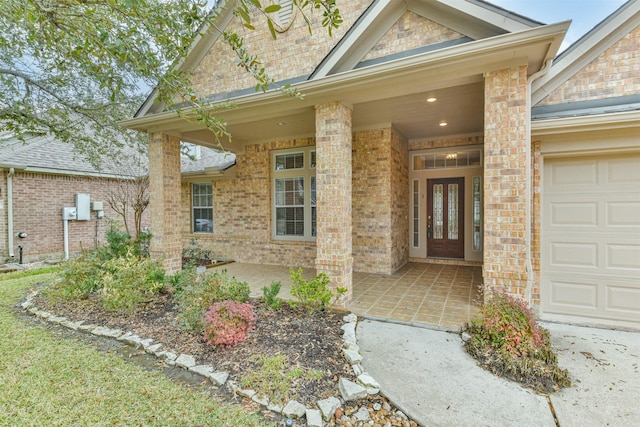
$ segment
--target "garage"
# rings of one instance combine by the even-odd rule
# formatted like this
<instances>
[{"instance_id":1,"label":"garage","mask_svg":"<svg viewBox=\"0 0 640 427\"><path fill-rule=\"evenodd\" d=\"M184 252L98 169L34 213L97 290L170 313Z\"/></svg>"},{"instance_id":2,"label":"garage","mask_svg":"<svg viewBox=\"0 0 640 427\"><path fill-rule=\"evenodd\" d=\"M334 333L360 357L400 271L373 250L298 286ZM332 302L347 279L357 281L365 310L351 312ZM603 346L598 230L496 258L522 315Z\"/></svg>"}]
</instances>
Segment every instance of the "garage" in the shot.
<instances>
[{"instance_id":1,"label":"garage","mask_svg":"<svg viewBox=\"0 0 640 427\"><path fill-rule=\"evenodd\" d=\"M616 155L601 155L589 157L552 157L544 159L542 188L541 239L541 318L570 317L572 321L585 323L639 326L640 322L640 153L627 153Z\"/></svg>"}]
</instances>

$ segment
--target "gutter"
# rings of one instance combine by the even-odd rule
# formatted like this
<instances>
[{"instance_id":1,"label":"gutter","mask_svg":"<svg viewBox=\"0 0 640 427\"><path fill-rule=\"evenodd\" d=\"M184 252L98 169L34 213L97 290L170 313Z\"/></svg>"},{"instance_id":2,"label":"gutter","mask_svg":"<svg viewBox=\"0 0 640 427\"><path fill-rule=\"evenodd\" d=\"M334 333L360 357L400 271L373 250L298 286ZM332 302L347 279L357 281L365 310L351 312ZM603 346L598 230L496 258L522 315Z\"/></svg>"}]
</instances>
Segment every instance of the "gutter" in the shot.
<instances>
[{"instance_id":1,"label":"gutter","mask_svg":"<svg viewBox=\"0 0 640 427\"><path fill-rule=\"evenodd\" d=\"M470 68L470 64L475 64L474 74L481 74L485 68L492 69L495 63L520 62L524 56L515 57L514 50L523 55L527 50L539 45L547 45L547 53L541 60L552 57L560 42L559 36L565 36L570 21L559 23L476 41L410 57L394 60L384 63L330 75L292 85L305 94L306 101L296 107L312 106L326 98L341 98L347 90L357 91L360 86L367 83L391 81L401 76L411 76L417 73L427 72L442 78L443 73L451 71L446 67L457 67ZM256 93L229 99L235 106L234 111L244 108L256 108L262 115L267 107L273 108L277 104L287 105L287 109L291 109L290 99L284 96L279 91L273 90L265 93ZM185 121L172 110L143 116L138 116L118 123L125 128L146 132L160 123L167 125ZM192 107L183 109L183 117L193 119L195 113ZM223 115L223 110L217 114Z\"/></svg>"},{"instance_id":2,"label":"gutter","mask_svg":"<svg viewBox=\"0 0 640 427\"><path fill-rule=\"evenodd\" d=\"M527 83L527 97L526 101L527 115L526 124L527 128L526 159L526 186L525 190L526 194L525 215L525 243L526 249L525 260L527 276L527 283L525 291L525 297L527 302L531 307L532 299L533 278L534 274L532 263L531 238L532 226L531 222L532 216L532 202L533 198L532 189L532 169L531 165L532 157L531 153L532 149L531 133L532 129L532 83L549 72L553 63L553 59L548 59L541 70L530 76Z\"/></svg>"},{"instance_id":3,"label":"gutter","mask_svg":"<svg viewBox=\"0 0 640 427\"><path fill-rule=\"evenodd\" d=\"M7 229L8 235L9 257L13 258L15 257L14 250L13 221L13 178L15 171L13 167L11 167L7 176L7 209L8 219Z\"/></svg>"}]
</instances>

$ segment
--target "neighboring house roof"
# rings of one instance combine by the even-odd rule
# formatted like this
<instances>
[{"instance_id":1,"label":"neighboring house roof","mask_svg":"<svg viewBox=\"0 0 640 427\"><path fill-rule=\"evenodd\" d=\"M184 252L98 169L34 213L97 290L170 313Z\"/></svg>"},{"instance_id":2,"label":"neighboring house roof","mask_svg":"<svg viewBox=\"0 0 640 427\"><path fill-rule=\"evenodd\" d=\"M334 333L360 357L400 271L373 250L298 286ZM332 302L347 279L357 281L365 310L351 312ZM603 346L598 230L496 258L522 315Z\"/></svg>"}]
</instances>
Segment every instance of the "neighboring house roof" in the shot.
<instances>
[{"instance_id":1,"label":"neighboring house roof","mask_svg":"<svg viewBox=\"0 0 640 427\"><path fill-rule=\"evenodd\" d=\"M551 105L539 105L544 99L579 72L627 35L640 24L640 1L630 0L611 14L554 59L553 64L550 71L532 84L532 105L534 105L532 116L533 120L591 115L640 110L640 94L635 94L576 102L568 102Z\"/></svg>"},{"instance_id":2,"label":"neighboring house roof","mask_svg":"<svg viewBox=\"0 0 640 427\"><path fill-rule=\"evenodd\" d=\"M206 147L198 146L198 155L193 158L182 156L181 161L181 171L183 176L221 175L227 169L235 165L236 159L235 153L223 152Z\"/></svg>"},{"instance_id":3,"label":"neighboring house roof","mask_svg":"<svg viewBox=\"0 0 640 427\"><path fill-rule=\"evenodd\" d=\"M74 152L74 147L70 144L64 143L48 135L27 135L23 142L10 132L0 132L0 168L14 168L22 171L69 175L117 177L125 177L145 175L147 171L148 159L145 154L132 149L128 151L130 158L125 162L120 159L118 164L107 157L102 158L100 170L96 170L93 164L83 156ZM231 154L225 154L211 148L201 147L200 156L196 161L186 157L182 157L182 170L184 174L205 173L210 174L220 173L235 163L235 156Z\"/></svg>"}]
</instances>

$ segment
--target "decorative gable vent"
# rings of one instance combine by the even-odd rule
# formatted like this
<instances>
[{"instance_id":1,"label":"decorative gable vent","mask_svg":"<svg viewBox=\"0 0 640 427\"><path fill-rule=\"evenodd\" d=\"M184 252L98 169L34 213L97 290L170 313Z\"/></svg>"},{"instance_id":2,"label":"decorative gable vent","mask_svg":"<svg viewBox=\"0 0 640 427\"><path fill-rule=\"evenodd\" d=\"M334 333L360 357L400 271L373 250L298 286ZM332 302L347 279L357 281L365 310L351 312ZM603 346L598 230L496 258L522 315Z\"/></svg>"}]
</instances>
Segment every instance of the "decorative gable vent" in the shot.
<instances>
[{"instance_id":1,"label":"decorative gable vent","mask_svg":"<svg viewBox=\"0 0 640 427\"><path fill-rule=\"evenodd\" d=\"M286 31L292 22L294 17L293 0L277 0L277 3L282 7L278 12L276 19L277 26L279 31Z\"/></svg>"}]
</instances>

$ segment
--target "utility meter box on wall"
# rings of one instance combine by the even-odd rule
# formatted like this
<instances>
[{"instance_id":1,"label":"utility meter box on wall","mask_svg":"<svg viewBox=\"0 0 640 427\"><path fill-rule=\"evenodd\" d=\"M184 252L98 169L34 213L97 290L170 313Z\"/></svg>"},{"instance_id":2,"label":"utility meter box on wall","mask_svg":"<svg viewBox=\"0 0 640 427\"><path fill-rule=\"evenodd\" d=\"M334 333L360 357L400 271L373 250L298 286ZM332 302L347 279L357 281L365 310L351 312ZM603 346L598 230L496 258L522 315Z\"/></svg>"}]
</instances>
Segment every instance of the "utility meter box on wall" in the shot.
<instances>
[{"instance_id":1,"label":"utility meter box on wall","mask_svg":"<svg viewBox=\"0 0 640 427\"><path fill-rule=\"evenodd\" d=\"M77 193L76 196L76 203L77 215L76 220L90 220L90 194Z\"/></svg>"},{"instance_id":2,"label":"utility meter box on wall","mask_svg":"<svg viewBox=\"0 0 640 427\"><path fill-rule=\"evenodd\" d=\"M64 207L63 210L63 220L75 220L77 217L77 211L75 207Z\"/></svg>"}]
</instances>

